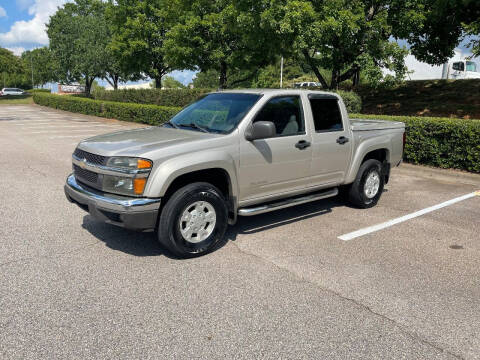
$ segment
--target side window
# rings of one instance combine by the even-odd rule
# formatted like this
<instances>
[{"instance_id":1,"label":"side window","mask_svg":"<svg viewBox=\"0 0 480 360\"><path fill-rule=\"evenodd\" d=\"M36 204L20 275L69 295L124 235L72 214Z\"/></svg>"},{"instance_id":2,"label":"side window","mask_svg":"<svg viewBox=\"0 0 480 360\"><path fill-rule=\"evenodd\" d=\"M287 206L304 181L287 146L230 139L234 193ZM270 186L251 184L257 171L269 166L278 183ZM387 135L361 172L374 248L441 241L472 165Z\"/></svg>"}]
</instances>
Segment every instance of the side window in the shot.
<instances>
[{"instance_id":1,"label":"side window","mask_svg":"<svg viewBox=\"0 0 480 360\"><path fill-rule=\"evenodd\" d=\"M289 136L293 135L304 134L305 130L303 114L301 107L301 101L299 96L285 96L281 97L277 97L270 100L260 111L255 117L254 122L261 121L270 121L275 124L277 136Z\"/></svg>"},{"instance_id":2,"label":"side window","mask_svg":"<svg viewBox=\"0 0 480 360\"><path fill-rule=\"evenodd\" d=\"M317 132L342 131L343 129L342 117L339 105L337 99L321 98L310 98L310 103L313 115L315 128L316 133Z\"/></svg>"},{"instance_id":3,"label":"side window","mask_svg":"<svg viewBox=\"0 0 480 360\"><path fill-rule=\"evenodd\" d=\"M464 63L462 62L455 62L457 63L453 63L453 70L462 71L466 70L464 68Z\"/></svg>"}]
</instances>

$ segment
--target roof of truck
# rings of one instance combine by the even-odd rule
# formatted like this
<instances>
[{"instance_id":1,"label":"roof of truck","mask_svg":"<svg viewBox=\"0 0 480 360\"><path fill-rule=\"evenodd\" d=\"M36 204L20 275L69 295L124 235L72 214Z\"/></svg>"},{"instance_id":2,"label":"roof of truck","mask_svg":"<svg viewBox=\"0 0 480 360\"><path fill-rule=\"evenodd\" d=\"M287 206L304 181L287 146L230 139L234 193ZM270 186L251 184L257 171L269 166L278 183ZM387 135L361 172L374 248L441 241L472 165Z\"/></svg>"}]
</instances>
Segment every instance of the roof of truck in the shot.
<instances>
[{"instance_id":1,"label":"roof of truck","mask_svg":"<svg viewBox=\"0 0 480 360\"><path fill-rule=\"evenodd\" d=\"M337 94L332 92L303 89L237 89L233 90L220 90L216 93L240 93L263 94L275 95L290 94L300 94L304 93L324 95L328 95L338 97L340 96Z\"/></svg>"}]
</instances>

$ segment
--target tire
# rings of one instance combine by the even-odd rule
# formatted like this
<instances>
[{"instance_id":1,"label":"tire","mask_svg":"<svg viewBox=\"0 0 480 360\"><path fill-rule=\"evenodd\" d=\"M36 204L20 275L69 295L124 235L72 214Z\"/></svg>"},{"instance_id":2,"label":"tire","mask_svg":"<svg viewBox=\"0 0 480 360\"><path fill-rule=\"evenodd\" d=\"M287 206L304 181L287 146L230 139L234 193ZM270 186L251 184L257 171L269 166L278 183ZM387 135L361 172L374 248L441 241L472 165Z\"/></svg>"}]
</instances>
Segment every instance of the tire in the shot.
<instances>
[{"instance_id":1,"label":"tire","mask_svg":"<svg viewBox=\"0 0 480 360\"><path fill-rule=\"evenodd\" d=\"M377 204L382 194L384 188L385 180L382 170L382 164L377 160L371 159L366 161L361 165L354 183L350 185L348 192L348 199L350 203L356 207L365 209L366 208L371 208Z\"/></svg>"},{"instance_id":2,"label":"tire","mask_svg":"<svg viewBox=\"0 0 480 360\"><path fill-rule=\"evenodd\" d=\"M214 186L208 183L199 182L187 185L176 191L169 199L161 211L158 229L158 239L161 245L174 255L180 258L189 258L203 255L215 249L222 242L228 223L228 211L226 202L220 191Z\"/></svg>"}]
</instances>

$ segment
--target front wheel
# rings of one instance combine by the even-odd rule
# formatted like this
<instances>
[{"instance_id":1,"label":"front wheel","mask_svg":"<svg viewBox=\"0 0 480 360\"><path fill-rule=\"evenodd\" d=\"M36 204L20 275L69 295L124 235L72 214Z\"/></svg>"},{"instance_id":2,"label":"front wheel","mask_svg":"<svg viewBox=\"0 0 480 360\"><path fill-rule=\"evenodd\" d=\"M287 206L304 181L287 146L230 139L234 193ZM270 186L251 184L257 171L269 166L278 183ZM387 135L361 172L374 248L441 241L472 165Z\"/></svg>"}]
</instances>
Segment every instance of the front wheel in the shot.
<instances>
[{"instance_id":1,"label":"front wheel","mask_svg":"<svg viewBox=\"0 0 480 360\"><path fill-rule=\"evenodd\" d=\"M385 182L382 170L382 164L377 160L371 159L366 161L361 165L354 183L350 185L348 196L349 201L355 206L361 208L369 208L375 206L379 200L382 194Z\"/></svg>"},{"instance_id":2,"label":"front wheel","mask_svg":"<svg viewBox=\"0 0 480 360\"><path fill-rule=\"evenodd\" d=\"M228 211L226 203L220 191L213 185L199 182L188 185L176 191L170 198L162 210L159 221L158 236L159 242L168 250L176 256L184 258L199 256L203 255L214 249L223 239L228 223Z\"/></svg>"}]
</instances>

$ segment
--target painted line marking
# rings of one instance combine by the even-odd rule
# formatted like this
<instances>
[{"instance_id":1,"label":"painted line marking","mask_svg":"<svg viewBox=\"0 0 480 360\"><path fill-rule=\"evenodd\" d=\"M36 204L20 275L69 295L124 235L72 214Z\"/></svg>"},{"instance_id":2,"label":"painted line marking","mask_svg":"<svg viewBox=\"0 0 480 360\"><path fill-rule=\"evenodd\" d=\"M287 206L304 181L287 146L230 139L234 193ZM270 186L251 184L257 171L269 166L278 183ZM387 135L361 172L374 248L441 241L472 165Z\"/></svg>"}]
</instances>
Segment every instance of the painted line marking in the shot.
<instances>
[{"instance_id":1,"label":"painted line marking","mask_svg":"<svg viewBox=\"0 0 480 360\"><path fill-rule=\"evenodd\" d=\"M28 134L52 134L52 135L64 133L66 131L62 130L50 130L48 131L40 131L28 132ZM69 134L71 132L92 133L98 133L99 131L103 134L102 130L100 129L94 129L90 130L86 129L72 129L68 130Z\"/></svg>"},{"instance_id":2,"label":"painted line marking","mask_svg":"<svg viewBox=\"0 0 480 360\"><path fill-rule=\"evenodd\" d=\"M77 138L81 139L87 137L85 136L90 137L94 136L94 134L79 134L75 135L62 135L49 137L49 139L55 139L72 138Z\"/></svg>"},{"instance_id":3,"label":"painted line marking","mask_svg":"<svg viewBox=\"0 0 480 360\"><path fill-rule=\"evenodd\" d=\"M433 206L398 218L390 220L386 222L375 225L368 227L346 234L340 236L337 238L344 241L348 241L392 226L412 219L448 206L480 195L480 191L478 191L438 204Z\"/></svg>"}]
</instances>

